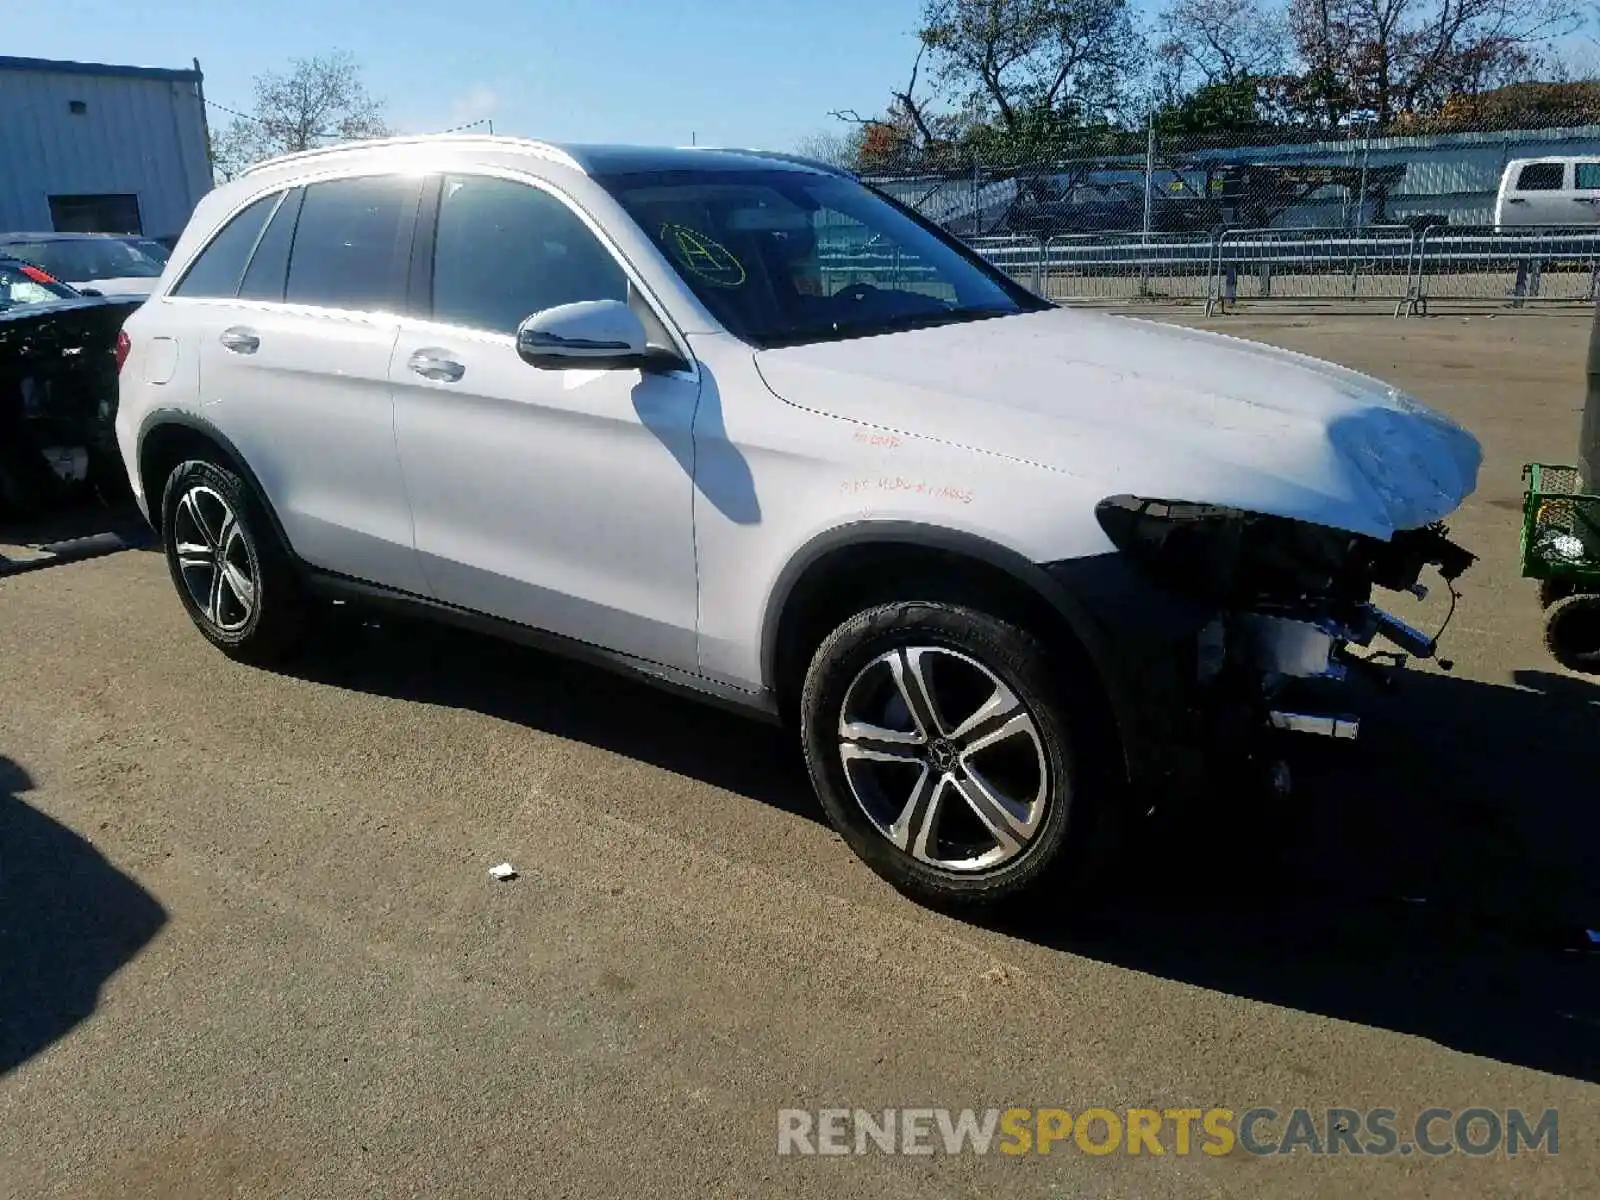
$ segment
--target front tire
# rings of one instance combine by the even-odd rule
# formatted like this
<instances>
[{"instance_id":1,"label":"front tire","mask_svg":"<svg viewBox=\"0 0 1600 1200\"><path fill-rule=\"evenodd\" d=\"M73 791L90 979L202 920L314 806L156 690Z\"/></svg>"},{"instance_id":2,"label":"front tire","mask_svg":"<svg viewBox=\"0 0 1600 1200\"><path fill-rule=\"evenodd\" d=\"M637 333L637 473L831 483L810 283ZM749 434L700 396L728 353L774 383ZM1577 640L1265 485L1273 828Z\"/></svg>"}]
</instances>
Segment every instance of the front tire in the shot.
<instances>
[{"instance_id":1,"label":"front tire","mask_svg":"<svg viewBox=\"0 0 1600 1200\"><path fill-rule=\"evenodd\" d=\"M1045 646L1024 630L972 607L933 601L908 601L873 607L844 622L815 651L801 696L802 737L810 775L829 819L852 849L879 875L920 902L945 908L995 904L1038 888L1064 866L1087 812L1076 791L1083 773L1074 752L1074 723Z\"/></svg>"},{"instance_id":2,"label":"front tire","mask_svg":"<svg viewBox=\"0 0 1600 1200\"><path fill-rule=\"evenodd\" d=\"M196 458L179 464L167 479L161 504L163 544L171 578L188 615L203 635L231 658L262 665L278 661L301 640L305 625L305 607L294 565L276 536L262 502L238 475L218 463Z\"/></svg>"}]
</instances>

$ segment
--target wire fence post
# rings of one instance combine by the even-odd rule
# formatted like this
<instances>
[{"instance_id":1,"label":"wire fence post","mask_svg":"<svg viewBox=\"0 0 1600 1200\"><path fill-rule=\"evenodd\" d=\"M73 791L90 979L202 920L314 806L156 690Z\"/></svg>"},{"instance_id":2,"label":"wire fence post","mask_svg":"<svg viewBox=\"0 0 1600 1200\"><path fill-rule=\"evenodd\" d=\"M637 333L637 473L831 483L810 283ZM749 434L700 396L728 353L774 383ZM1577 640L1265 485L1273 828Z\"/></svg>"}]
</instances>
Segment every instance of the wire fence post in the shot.
<instances>
[{"instance_id":1,"label":"wire fence post","mask_svg":"<svg viewBox=\"0 0 1600 1200\"><path fill-rule=\"evenodd\" d=\"M1147 137L1144 176L1143 201L1143 232L1147 239L1152 229L1153 203L1153 177L1156 149L1155 111L1152 109L1147 121Z\"/></svg>"},{"instance_id":2,"label":"wire fence post","mask_svg":"<svg viewBox=\"0 0 1600 1200\"><path fill-rule=\"evenodd\" d=\"M971 194L972 216L972 236L978 236L980 232L979 213L979 193L980 187L979 180L980 166L976 154L974 154L972 169L972 185Z\"/></svg>"},{"instance_id":3,"label":"wire fence post","mask_svg":"<svg viewBox=\"0 0 1600 1200\"><path fill-rule=\"evenodd\" d=\"M1364 130L1362 161L1355 215L1355 229L1359 231L1365 226L1365 210L1367 199L1367 184L1371 145L1372 121L1370 117Z\"/></svg>"}]
</instances>

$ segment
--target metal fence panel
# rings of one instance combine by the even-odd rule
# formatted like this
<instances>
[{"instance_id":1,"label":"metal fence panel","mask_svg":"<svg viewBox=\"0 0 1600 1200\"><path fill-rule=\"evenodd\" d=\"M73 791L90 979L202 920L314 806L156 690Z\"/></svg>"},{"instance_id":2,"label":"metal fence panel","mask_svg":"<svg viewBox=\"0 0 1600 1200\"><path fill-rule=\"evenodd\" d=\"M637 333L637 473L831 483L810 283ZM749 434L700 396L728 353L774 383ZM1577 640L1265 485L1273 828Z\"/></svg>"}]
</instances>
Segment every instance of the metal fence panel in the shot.
<instances>
[{"instance_id":1,"label":"metal fence panel","mask_svg":"<svg viewBox=\"0 0 1600 1200\"><path fill-rule=\"evenodd\" d=\"M1426 311L1429 301L1494 302L1518 308L1537 303L1594 301L1597 297L1597 272L1600 268L1600 226L1562 226L1514 228L1435 226L1422 231L1410 294L1410 311Z\"/></svg>"},{"instance_id":2,"label":"metal fence panel","mask_svg":"<svg viewBox=\"0 0 1600 1200\"><path fill-rule=\"evenodd\" d=\"M1407 226L1382 226L1355 231L1299 230L1227 230L1218 238L1207 308L1268 300L1330 303L1367 300L1402 301L1409 293L1418 241L1416 233Z\"/></svg>"},{"instance_id":3,"label":"metal fence panel","mask_svg":"<svg viewBox=\"0 0 1600 1200\"><path fill-rule=\"evenodd\" d=\"M1147 234L1132 232L1117 234L1065 235L1050 239L1045 248L1045 272L1041 294L1052 300L1075 302L1145 302L1201 301L1206 299L1216 240L1205 234Z\"/></svg>"}]
</instances>

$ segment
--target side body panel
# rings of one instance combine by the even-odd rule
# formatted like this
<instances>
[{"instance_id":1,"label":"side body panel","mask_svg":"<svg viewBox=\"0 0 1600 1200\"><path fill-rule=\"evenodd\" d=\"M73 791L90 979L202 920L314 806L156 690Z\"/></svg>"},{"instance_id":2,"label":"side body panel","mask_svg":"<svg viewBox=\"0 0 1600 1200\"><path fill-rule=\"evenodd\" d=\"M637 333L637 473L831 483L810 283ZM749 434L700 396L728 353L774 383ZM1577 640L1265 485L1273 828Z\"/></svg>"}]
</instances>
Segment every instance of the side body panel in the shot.
<instances>
[{"instance_id":1,"label":"side body panel","mask_svg":"<svg viewBox=\"0 0 1600 1200\"><path fill-rule=\"evenodd\" d=\"M433 594L440 600L675 667L694 668L696 591L691 499L694 458L690 432L699 384L691 374L643 374L636 370L538 370L521 361L509 336L409 321L403 325L392 363L398 445L415 516L415 541ZM454 382L423 378L407 366L418 351L459 363L466 371Z\"/></svg>"},{"instance_id":2,"label":"side body panel","mask_svg":"<svg viewBox=\"0 0 1600 1200\"><path fill-rule=\"evenodd\" d=\"M1006 548L1031 562L1107 553L1113 549L1092 514L1099 497L1090 482L1004 458L797 407L778 398L765 386L749 347L726 334L690 337L704 380L696 426L695 525L700 587L700 667L708 677L750 690L764 686L763 630L793 559L819 540L848 527L854 535L868 535L874 522L903 539L909 527L924 527L934 545L942 534L964 535Z\"/></svg>"}]
</instances>

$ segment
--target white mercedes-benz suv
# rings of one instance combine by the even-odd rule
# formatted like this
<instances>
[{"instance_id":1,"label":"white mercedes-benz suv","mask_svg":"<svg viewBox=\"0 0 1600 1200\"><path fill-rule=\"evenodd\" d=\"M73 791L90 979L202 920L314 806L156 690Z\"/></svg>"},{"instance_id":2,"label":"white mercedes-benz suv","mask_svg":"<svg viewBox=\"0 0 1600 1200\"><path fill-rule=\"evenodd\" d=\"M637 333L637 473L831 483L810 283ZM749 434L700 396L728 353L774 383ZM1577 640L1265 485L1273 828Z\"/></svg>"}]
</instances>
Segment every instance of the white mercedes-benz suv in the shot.
<instances>
[{"instance_id":1,"label":"white mercedes-benz suv","mask_svg":"<svg viewBox=\"0 0 1600 1200\"><path fill-rule=\"evenodd\" d=\"M1472 561L1439 524L1476 486L1480 446L1452 422L1378 381L1307 358L1208 333L1059 308L1037 297L932 224L845 173L778 154L550 145L512 138L445 136L357 144L271 160L209 194L197 208L151 298L125 324L117 433L136 497L161 534L177 594L199 630L228 655L262 663L290 651L326 599L394 604L593 658L796 725L822 806L847 843L876 871L924 902L994 901L1086 869L1115 817L1211 780L1287 728L1348 736L1352 722L1291 704L1300 681L1377 670L1352 648L1383 638L1421 656L1435 643L1373 604L1374 589L1413 590L1430 566L1452 582Z\"/></svg>"}]
</instances>

